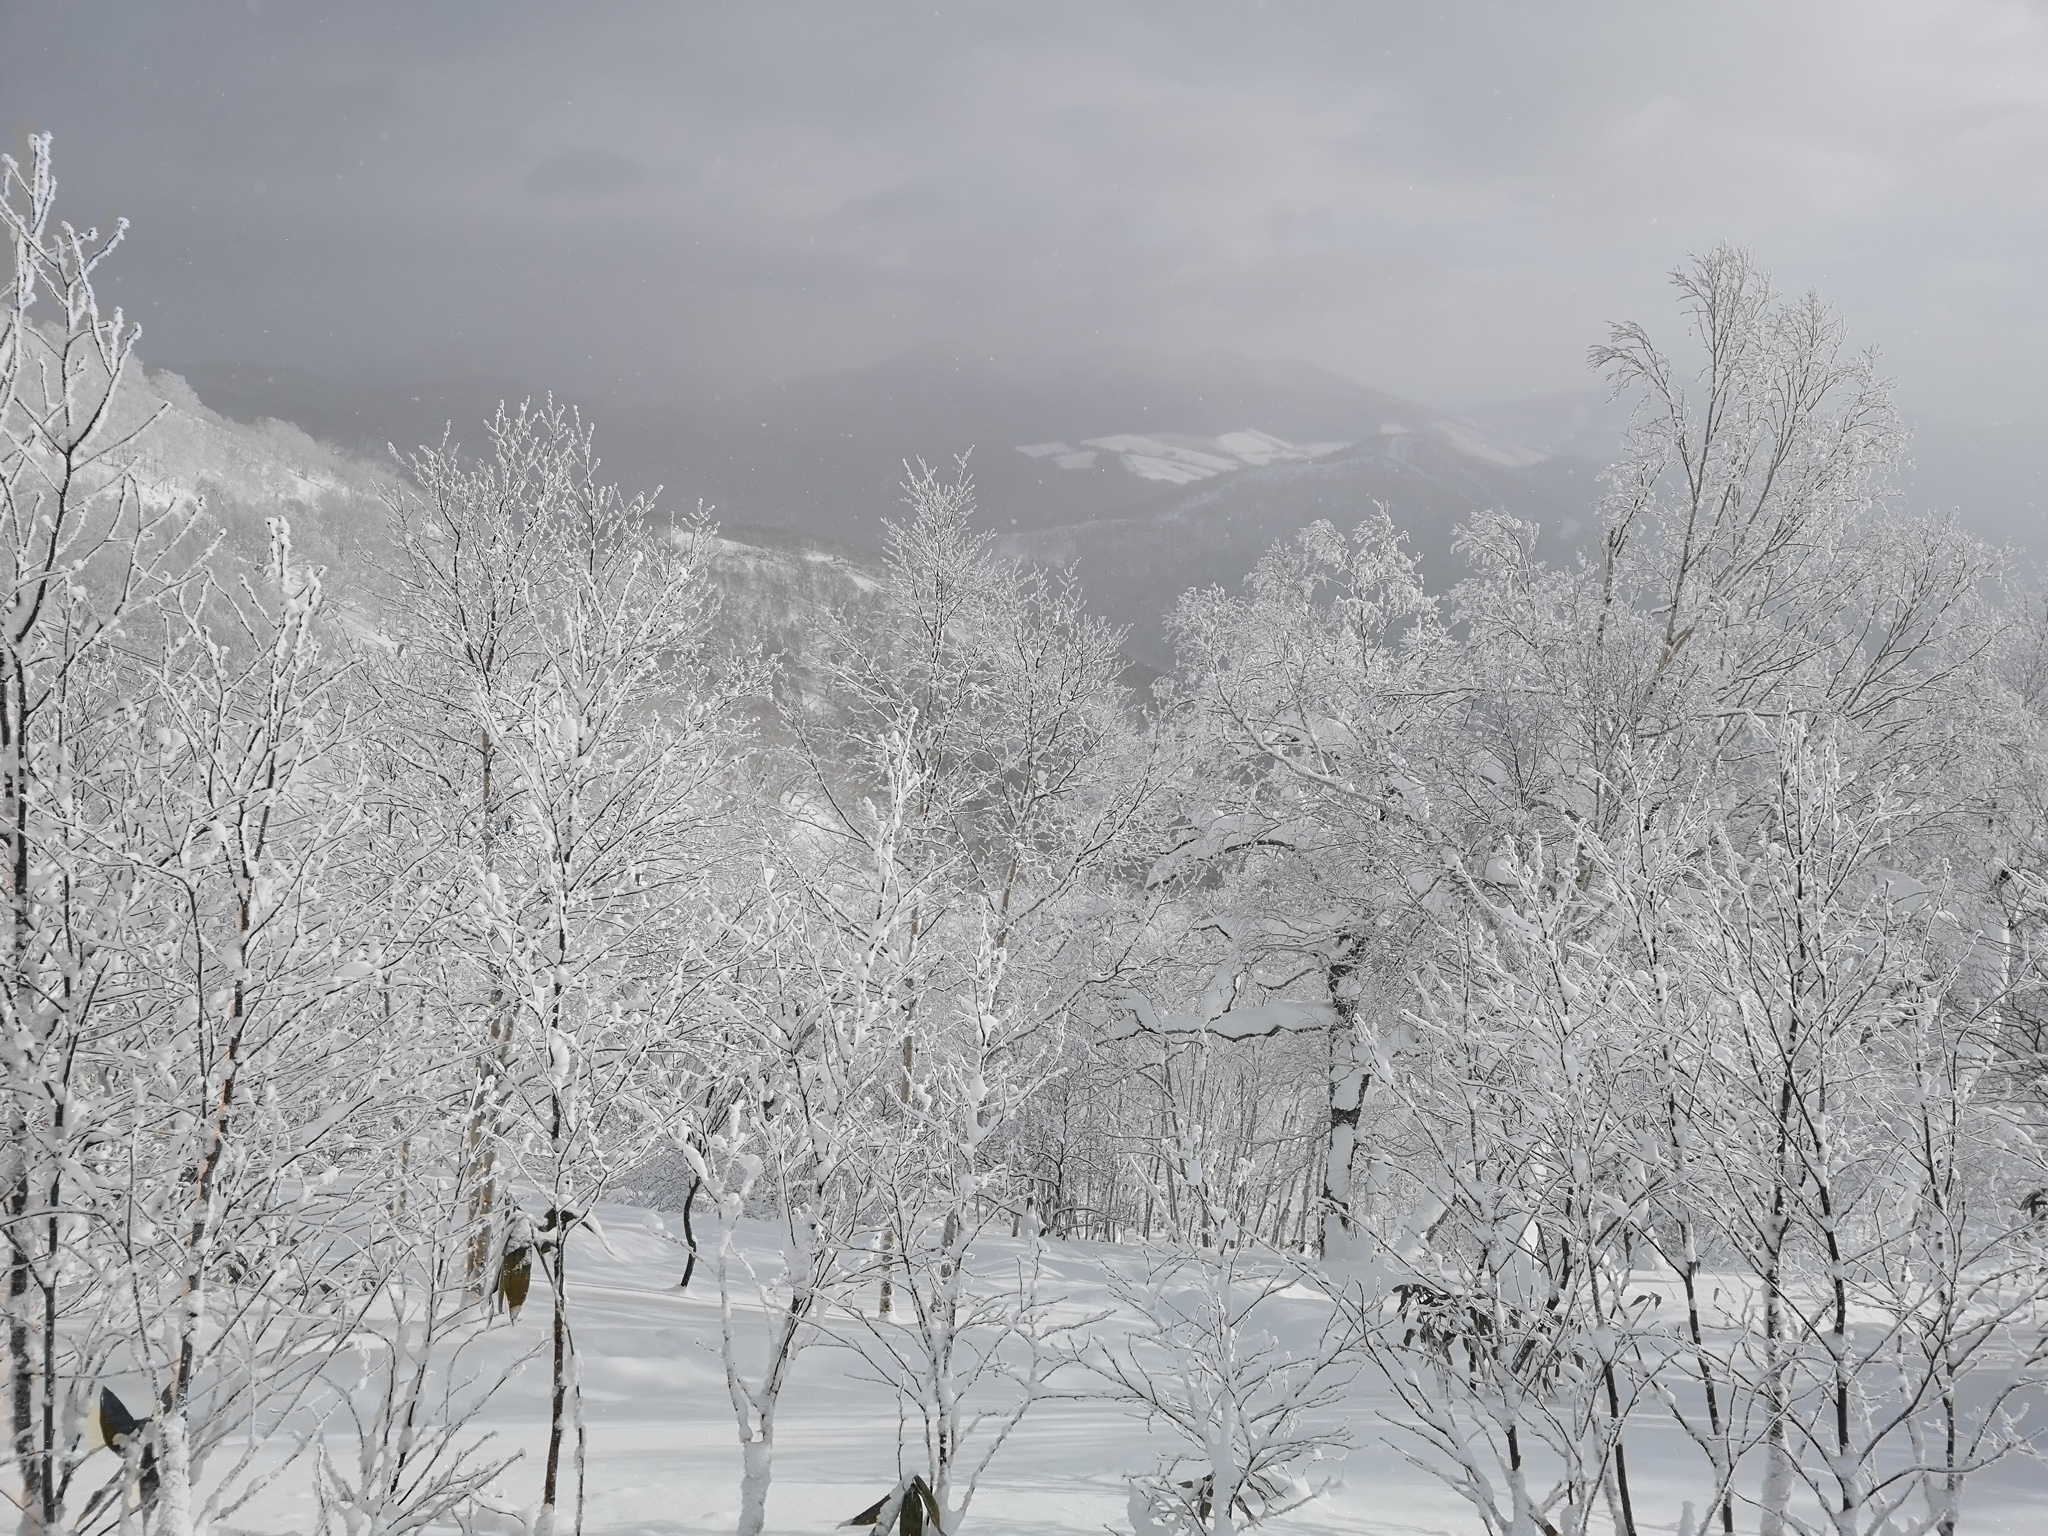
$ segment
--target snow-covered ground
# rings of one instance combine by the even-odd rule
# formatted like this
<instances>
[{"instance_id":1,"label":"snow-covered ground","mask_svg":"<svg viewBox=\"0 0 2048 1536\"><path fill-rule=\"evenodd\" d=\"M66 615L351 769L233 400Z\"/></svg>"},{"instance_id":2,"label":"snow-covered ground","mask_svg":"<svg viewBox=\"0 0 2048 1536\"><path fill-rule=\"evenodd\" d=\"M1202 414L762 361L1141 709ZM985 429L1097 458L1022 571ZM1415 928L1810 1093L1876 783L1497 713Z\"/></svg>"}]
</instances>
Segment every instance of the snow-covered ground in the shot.
<instances>
[{"instance_id":1,"label":"snow-covered ground","mask_svg":"<svg viewBox=\"0 0 2048 1536\"><path fill-rule=\"evenodd\" d=\"M1295 444L1253 428L1211 436L1171 433L1152 435L1118 434L1086 440L1079 451L1063 441L1018 446L1016 451L1032 458L1051 458L1060 469L1093 469L1099 451L1117 455L1123 467L1138 478L1186 485L1247 466L1261 467L1280 461L1309 462L1352 446L1347 441ZM1465 448L1462 439L1452 445Z\"/></svg>"},{"instance_id":2,"label":"snow-covered ground","mask_svg":"<svg viewBox=\"0 0 2048 1536\"><path fill-rule=\"evenodd\" d=\"M738 1503L739 1455L719 1358L715 1281L702 1263L687 1295L676 1288L683 1261L678 1222L626 1206L599 1211L609 1249L587 1234L575 1240L571 1287L589 1433L588 1498L584 1529L593 1536L675 1536L732 1531ZM967 1529L999 1536L1129 1532L1127 1475L1153 1471L1175 1444L1117 1405L1087 1397L1094 1384L1076 1372L1065 1395L1039 1403L998 1456L972 1506ZM804 1353L782 1407L767 1528L778 1533L824 1533L882 1495L896 1478L899 1425L895 1401L853 1350L821 1341ZM1311 1471L1330 1486L1320 1498L1262 1528L1277 1533L1467 1534L1482 1530L1475 1513L1389 1443L1392 1396L1367 1367L1345 1393L1343 1411L1356 1444ZM510 1510L537 1505L546 1430L547 1361L539 1352L477 1422L524 1456L496 1485L495 1498ZM1649 1420L1629 1433L1639 1530L1673 1532L1683 1499L1699 1497L1703 1469L1696 1453L1664 1426ZM1963 1532L2030 1533L2048 1529L2048 1466L2012 1462L1973 1484L1965 1502ZM1111 1308L1105 1266L1134 1267L1136 1250L1057 1242L1046 1245L1046 1287L1075 1318ZM313 1507L302 1465L227 1523L230 1530L287 1533L312 1529ZM489 1347L502 1361L546 1342L550 1299L539 1277L521 1319L495 1324ZM1282 1335L1313 1336L1318 1304L1303 1287L1279 1296L1272 1320ZM988 1238L976 1245L976 1266L1012 1269L1029 1245L1013 1238ZM749 1248L765 1261L776 1249L766 1226L751 1230ZM514 1516L478 1523L481 1531L524 1529Z\"/></svg>"}]
</instances>

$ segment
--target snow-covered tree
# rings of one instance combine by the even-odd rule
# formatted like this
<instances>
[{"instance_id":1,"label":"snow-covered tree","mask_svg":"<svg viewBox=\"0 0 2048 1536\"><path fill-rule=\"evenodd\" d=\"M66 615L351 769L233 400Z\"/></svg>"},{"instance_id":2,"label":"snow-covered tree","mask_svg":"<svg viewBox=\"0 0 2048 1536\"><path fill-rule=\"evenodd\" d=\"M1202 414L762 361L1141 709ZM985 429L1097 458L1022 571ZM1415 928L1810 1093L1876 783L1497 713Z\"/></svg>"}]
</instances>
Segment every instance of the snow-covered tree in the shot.
<instances>
[{"instance_id":1,"label":"snow-covered tree","mask_svg":"<svg viewBox=\"0 0 2048 1536\"><path fill-rule=\"evenodd\" d=\"M1898 782L1851 780L1834 736L1791 724L1779 733L1780 788L1768 843L1748 851L1725 844L1694 889L1696 942L1674 957L1671 984L1703 1013L1671 1052L1684 1093L1670 1159L1681 1171L1687 1218L1706 1225L1719 1262L1741 1277L1727 1357L1716 1361L1697 1344L1681 1358L1700 1389L1719 1377L1725 1416L1748 1424L1763 1464L1758 1516L1763 1529L1789 1530L1818 1507L1835 1531L1952 1530L1968 1476L2025 1444L2012 1403L2038 1380L2039 1356L2022 1323L2043 1300L2038 1235L2025 1201L2043 1174L2016 1081L1998 1049L1994 999L1982 991L1983 943L1960 924L1955 895L1900 868L1917 812ZM2004 1379L1972 1399L1959 1391L1961 1376L1981 1358ZM1716 1500L1730 1520L1725 1458Z\"/></svg>"},{"instance_id":2,"label":"snow-covered tree","mask_svg":"<svg viewBox=\"0 0 2048 1536\"><path fill-rule=\"evenodd\" d=\"M871 1163L874 1213L899 1246L874 1256L892 1293L890 1310L877 1308L841 1330L921 1427L922 1466L905 1469L923 1478L944 1533L963 1529L978 1483L1015 1429L1043 1395L1059 1358L1054 1346L1077 1325L1054 1317L1058 1298L1042 1291L1041 1245L1034 1238L1009 1266L977 1261L976 1240L1014 1227L1016 1180L1002 1158L997 1132L1013 1122L1063 1062L1057 1033L1033 1042L1006 1038L999 1012L972 1015L938 1038L928 1035L912 1081ZM1003 958L991 942L977 957L979 973L999 968ZM994 1001L993 977L982 996Z\"/></svg>"},{"instance_id":3,"label":"snow-covered tree","mask_svg":"<svg viewBox=\"0 0 2048 1536\"><path fill-rule=\"evenodd\" d=\"M561 406L499 414L488 459L472 466L444 447L415 459L425 498L406 544L409 578L398 663L414 662L416 778L434 798L417 824L439 828L454 864L435 917L448 920L428 964L455 989L435 1002L478 1035L469 1178L478 1220L479 1267L487 1278L510 1258L541 1261L553 1296L553 1390L539 1529L552 1528L565 1435L581 1435L566 1282L573 1238L613 1176L642 1159L658 1137L689 1036L690 1004L722 964L709 904L721 855L717 832L735 811L730 769L741 744L733 702L754 683L747 669L717 670L708 651L713 604L702 574L704 529L662 530L645 500L627 499L599 477L588 428ZM531 1188L544 1208L527 1214L509 1206L499 1181L510 1175Z\"/></svg>"},{"instance_id":4,"label":"snow-covered tree","mask_svg":"<svg viewBox=\"0 0 2048 1536\"><path fill-rule=\"evenodd\" d=\"M0 1029L4 1029L7 1138L0 1182L7 1245L9 1448L20 1486L25 1531L59 1529L75 1464L71 1431L83 1408L80 1373L93 1369L100 1345L75 1343L64 1327L75 1277L66 1256L74 1213L98 1204L81 1181L81 1151L114 1130L105 1101L85 1089L101 1059L81 1054L128 1022L122 996L134 957L123 933L138 895L124 870L111 873L89 852L110 813L93 780L120 734L118 691L96 684L127 621L147 611L164 584L164 550L180 510L145 494L123 457L140 425L123 410L122 389L138 327L100 307L94 274L125 233L78 229L58 219L49 137L34 139L28 165L0 157L0 216L12 257L0 308L0 575L7 615L0 634L0 862L5 864L6 936L0 943Z\"/></svg>"},{"instance_id":5,"label":"snow-covered tree","mask_svg":"<svg viewBox=\"0 0 2048 1536\"><path fill-rule=\"evenodd\" d=\"M847 934L828 925L806 925L806 904L778 890L771 874L769 897L756 917L753 955L738 971L739 987L721 1043L719 1072L738 1091L713 1097L721 1112L715 1123L683 1126L683 1152L711 1203L715 1232L710 1258L720 1314L720 1356L743 1459L738 1536L758 1536L765 1523L779 1408L800 1356L819 1339L822 1312L847 1295L863 1278L848 1265L874 1202L872 1179L881 1158L883 1106L899 1055L900 1020L886 1002L886 988L858 984L885 967L892 936L886 928L871 933L866 949L855 951ZM779 1265L759 1270L740 1242L750 1200L765 1204L780 1244ZM750 1299L758 1304L767 1325L758 1355L743 1337L737 1309Z\"/></svg>"},{"instance_id":6,"label":"snow-covered tree","mask_svg":"<svg viewBox=\"0 0 2048 1536\"><path fill-rule=\"evenodd\" d=\"M1645 1392L1644 1294L1638 1289L1651 1254L1640 1238L1660 1187L1658 1165L1638 1145L1657 1044L1639 1028L1634 977L1583 931L1584 907L1604 901L1599 875L1584 883L1554 878L1554 851L1537 846L1496 856L1459 945L1445 945L1419 975L1403 1029L1383 1034L1376 1067L1386 1098L1380 1153L1390 1167L1382 1202L1404 1219L1376 1223L1364 1302L1377 1313L1372 1352L1404 1409L1395 1422L1412 1459L1443 1477L1499 1536L1584 1532L1605 1514L1617 1531L1635 1528L1625 1431ZM1592 850L1556 862L1584 867Z\"/></svg>"},{"instance_id":7,"label":"snow-covered tree","mask_svg":"<svg viewBox=\"0 0 2048 1536\"><path fill-rule=\"evenodd\" d=\"M489 454L467 460L453 441L422 449L406 461L413 489L389 508L400 534L395 589L386 620L391 648L374 659L377 691L392 728L382 732L386 764L380 799L386 815L392 897L402 929L426 931L420 982L433 988L425 1012L476 1041L463 1047L474 1054L467 1177L475 1216L470 1275L478 1294L487 1292L500 1212L500 1104L516 1031L516 1002L480 916L479 892L501 881L507 866L508 809L515 793L510 736L547 660L544 606L571 553L562 532L574 500L594 489L588 438L562 407L500 409L488 425Z\"/></svg>"},{"instance_id":8,"label":"snow-covered tree","mask_svg":"<svg viewBox=\"0 0 2048 1536\"><path fill-rule=\"evenodd\" d=\"M472 1232L469 1194L460 1176L467 1123L429 1092L406 1092L423 1079L400 1070L377 1084L378 1107L386 1116L403 1117L395 1155L390 1140L370 1148L350 1168L364 1195L349 1215L356 1279L367 1300L346 1351L326 1370L328 1389L339 1397L324 1413L315 1442L313 1490L319 1536L406 1536L464 1522L479 1504L495 1509L493 1489L518 1458L475 1422L507 1383L547 1349L542 1338L507 1359L492 1360L486 1352L496 1340L487 1305L474 1295L467 1274ZM429 1074L423 1081L428 1090L441 1079Z\"/></svg>"},{"instance_id":9,"label":"snow-covered tree","mask_svg":"<svg viewBox=\"0 0 2048 1536\"><path fill-rule=\"evenodd\" d=\"M217 1476L204 1504L194 1486L204 1455L255 1412L304 1395L323 1352L337 1346L355 1304L334 1289L351 1264L344 1215L354 1190L329 1198L358 1117L368 1112L380 1021L354 997L377 968L349 905L333 900L356 848L343 719L327 694L333 672L319 645L320 582L291 559L288 531L279 524L266 577L233 594L204 579L187 586L158 640L127 771L108 763L101 787L122 800L101 858L124 862L152 917L127 1078L132 1096L116 1239L138 1326L128 1367L148 1380L163 1530L180 1534L203 1527L235 1480Z\"/></svg>"},{"instance_id":10,"label":"snow-covered tree","mask_svg":"<svg viewBox=\"0 0 2048 1536\"><path fill-rule=\"evenodd\" d=\"M1225 880L1221 891L1188 895L1188 927L1204 967L1190 980L1198 1005L1170 1013L1135 995L1124 1031L1246 1039L1288 1032L1314 1032L1326 1041L1327 1088L1317 1220L1322 1251L1335 1258L1353 1247L1355 1165L1388 953L1399 953L1414 931L1412 907L1441 878L1442 864L1427 817L1426 762L1434 756L1444 685L1437 673L1445 641L1412 563L1383 508L1348 538L1322 522L1263 558L1239 596L1216 590L1189 594L1174 621L1185 672L1181 716L1208 758L1207 771L1190 787L1179 841L1149 872L1153 886Z\"/></svg>"},{"instance_id":11,"label":"snow-covered tree","mask_svg":"<svg viewBox=\"0 0 2048 1536\"><path fill-rule=\"evenodd\" d=\"M1349 1442L1349 1433L1335 1409L1344 1386L1356 1369L1356 1313L1317 1291L1299 1266L1258 1247L1235 1242L1205 1248L1169 1247L1148 1253L1135 1275L1110 1274L1121 1315L1077 1359L1102 1381L1108 1394L1180 1443L1155 1471L1133 1477L1129 1508L1136 1536L1230 1536L1301 1504L1320 1491L1301 1477L1307 1463Z\"/></svg>"}]
</instances>

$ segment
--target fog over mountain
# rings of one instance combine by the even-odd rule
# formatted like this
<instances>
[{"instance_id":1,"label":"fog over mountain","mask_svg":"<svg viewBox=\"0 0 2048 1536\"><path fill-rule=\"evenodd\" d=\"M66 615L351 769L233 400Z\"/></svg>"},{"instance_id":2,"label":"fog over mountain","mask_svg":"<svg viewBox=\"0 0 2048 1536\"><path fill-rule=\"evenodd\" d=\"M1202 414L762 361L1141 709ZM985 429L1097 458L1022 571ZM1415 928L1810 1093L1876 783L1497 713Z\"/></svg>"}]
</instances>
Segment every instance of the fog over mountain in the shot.
<instances>
[{"instance_id":1,"label":"fog over mountain","mask_svg":"<svg viewBox=\"0 0 2048 1536\"><path fill-rule=\"evenodd\" d=\"M1012 559L1075 569L1096 609L1129 629L1131 654L1159 667L1171 661L1164 620L1186 589L1236 583L1270 544L1321 518L1347 528L1384 503L1439 589L1463 573L1452 534L1474 512L1500 509L1541 525L1547 555L1569 560L1595 517L1600 471L1622 451L1627 409L1596 388L1446 410L1373 388L1311 363L1249 358L1220 348L1180 357L1124 348L1077 356L999 356L924 345L881 362L718 395L568 394L595 422L607 472L633 490L658 490L671 512L704 508L726 528L774 530L857 550L878 548L884 519L901 516L906 465L919 459L944 466L964 456L979 489L984 523ZM166 364L212 408L243 423L276 417L374 464L450 432L473 445L495 407L544 393L521 379L476 375L396 385L344 381L301 368L203 363ZM2032 554L2025 534L2042 487L2024 426L2011 420L1937 421L1918 430L1900 480L1904 506L1959 516L1965 528L2016 543L2023 568Z\"/></svg>"},{"instance_id":2,"label":"fog over mountain","mask_svg":"<svg viewBox=\"0 0 2048 1536\"><path fill-rule=\"evenodd\" d=\"M503 398L552 390L591 405L614 465L745 517L843 533L891 502L894 465L974 444L995 527L1152 515L1172 488L1033 465L1013 447L1121 435L1261 430L1291 441L1365 441L1381 420L1373 389L1469 420L1486 438L1601 461L1616 436L1584 354L1616 319L1672 325L1667 272L1724 240L1751 248L1787 292L1817 287L1884 358L1916 437L1911 500L2025 546L2038 526L2048 312L2034 278L2048 137L2048 15L2016 0L1840 0L1794 8L1730 0L1704 30L1687 13L1618 4L1134 4L606 6L575 18L536 4L274 8L250 5L8 8L0 22L0 89L11 128L54 132L69 207L134 225L108 291L148 326L144 352L232 410L284 416L323 438L428 437ZM1273 476L1236 475L1226 501Z\"/></svg>"},{"instance_id":3,"label":"fog over mountain","mask_svg":"<svg viewBox=\"0 0 2048 1536\"><path fill-rule=\"evenodd\" d=\"M924 347L880 363L699 401L579 400L597 420L607 472L634 489L659 489L672 511L704 506L722 525L775 528L869 550L879 545L884 518L901 517L906 460L965 461L979 489L984 524L1012 558L1077 570L1095 608L1131 630L1131 653L1157 666L1170 662L1162 621L1184 589L1235 583L1269 545L1320 518L1348 527L1383 502L1406 532L1433 583L1446 586L1462 568L1450 545L1456 524L1480 509L1503 509L1543 525L1548 548L1564 557L1590 521L1599 462L1571 450L1618 437L1616 412L1598 397L1459 415L1370 388L1308 363L1254 360L1219 350L1182 358L1122 350L1075 359L987 357ZM245 422L280 416L325 441L371 457L453 432L475 444L490 410L522 393L511 381L472 378L388 389L343 384L303 370L197 364L177 370L210 406Z\"/></svg>"}]
</instances>

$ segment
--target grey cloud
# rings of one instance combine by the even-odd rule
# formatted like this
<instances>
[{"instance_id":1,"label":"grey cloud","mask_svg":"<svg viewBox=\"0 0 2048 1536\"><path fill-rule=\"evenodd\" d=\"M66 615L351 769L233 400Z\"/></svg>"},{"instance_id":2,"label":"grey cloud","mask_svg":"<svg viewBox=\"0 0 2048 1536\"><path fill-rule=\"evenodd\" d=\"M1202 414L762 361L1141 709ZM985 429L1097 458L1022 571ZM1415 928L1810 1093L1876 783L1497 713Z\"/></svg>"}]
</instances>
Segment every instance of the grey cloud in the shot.
<instances>
[{"instance_id":1,"label":"grey cloud","mask_svg":"<svg viewBox=\"0 0 2048 1536\"><path fill-rule=\"evenodd\" d=\"M526 189L538 197L600 197L634 187L646 179L646 169L623 154L604 148L565 150L530 167L521 179Z\"/></svg>"},{"instance_id":2,"label":"grey cloud","mask_svg":"<svg viewBox=\"0 0 2048 1536\"><path fill-rule=\"evenodd\" d=\"M1036 0L943 7L875 4L403 4L364 0L345 8L17 7L4 24L0 89L13 117L56 130L66 194L89 217L120 209L136 221L118 287L146 316L160 357L245 357L338 370L447 373L482 367L570 387L617 374L621 355L679 388L717 387L870 360L930 340L985 348L1213 347L1306 358L1405 393L1457 402L1584 386L1583 350L1614 317L1666 317L1665 270L1724 238L1752 244L1788 287L1820 286L1886 354L1926 416L2035 412L2034 360L2048 343L2048 309L2032 281L2048 194L2048 25L2039 6L1999 0L1817 0L1807 5L1724 0L1705 11L1599 0L1421 5L1345 0L1102 5Z\"/></svg>"}]
</instances>

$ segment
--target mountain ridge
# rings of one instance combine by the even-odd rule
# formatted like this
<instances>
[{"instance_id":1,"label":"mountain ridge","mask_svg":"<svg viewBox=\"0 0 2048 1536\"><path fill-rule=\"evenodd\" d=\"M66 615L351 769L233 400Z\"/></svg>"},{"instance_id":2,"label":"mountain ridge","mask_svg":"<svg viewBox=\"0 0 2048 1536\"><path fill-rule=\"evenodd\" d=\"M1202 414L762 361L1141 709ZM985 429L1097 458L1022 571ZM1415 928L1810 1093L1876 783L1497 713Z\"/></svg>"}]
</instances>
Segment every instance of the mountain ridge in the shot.
<instances>
[{"instance_id":1,"label":"mountain ridge","mask_svg":"<svg viewBox=\"0 0 2048 1536\"><path fill-rule=\"evenodd\" d=\"M1249 358L1221 349L1174 357L1111 348L1077 357L984 355L926 346L869 365L700 400L569 398L594 421L605 473L630 491L663 486L670 506L704 506L714 521L859 549L879 548L884 518L901 515L905 468L920 458L943 466L958 458L974 476L984 519L1011 559L1075 567L1094 607L1129 630L1131 654L1157 667L1169 664L1165 616L1184 589L1239 581L1267 546L1322 517L1347 526L1386 503L1437 586L1457 576L1451 531L1474 512L1495 507L1543 524L1561 552L1588 520L1596 490L1592 463L1490 432L1484 420L1438 409L1303 362ZM383 442L481 440L483 420L499 401L533 396L509 381L475 377L404 386L351 384L292 369L202 363L190 376L196 400L211 390L226 412L295 422L313 436L352 434L357 453Z\"/></svg>"}]
</instances>

